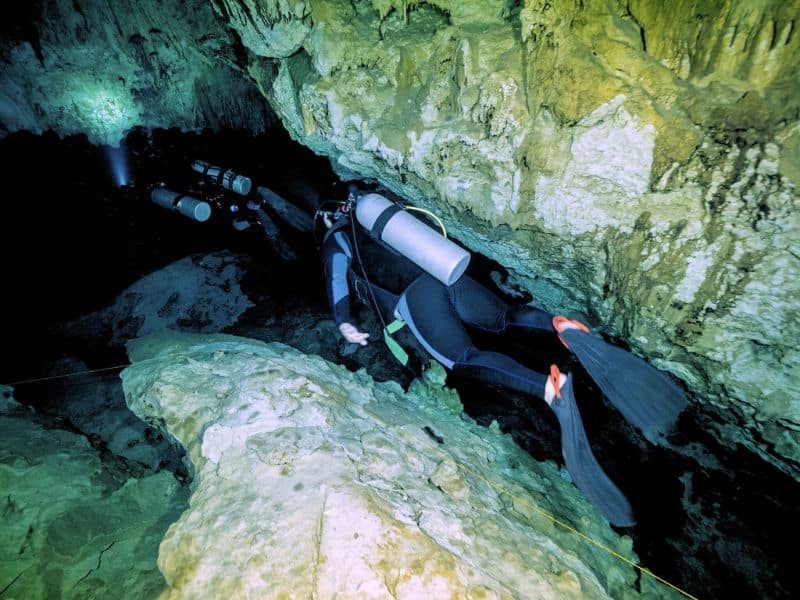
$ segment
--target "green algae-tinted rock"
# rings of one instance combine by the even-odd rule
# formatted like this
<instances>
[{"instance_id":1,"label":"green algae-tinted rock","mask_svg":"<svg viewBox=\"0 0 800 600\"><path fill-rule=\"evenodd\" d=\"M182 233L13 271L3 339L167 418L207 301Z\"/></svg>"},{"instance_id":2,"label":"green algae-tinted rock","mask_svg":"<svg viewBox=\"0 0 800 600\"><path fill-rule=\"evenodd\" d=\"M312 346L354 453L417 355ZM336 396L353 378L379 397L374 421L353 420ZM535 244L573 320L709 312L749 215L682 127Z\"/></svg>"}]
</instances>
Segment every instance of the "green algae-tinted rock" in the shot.
<instances>
[{"instance_id":1,"label":"green algae-tinted rock","mask_svg":"<svg viewBox=\"0 0 800 600\"><path fill-rule=\"evenodd\" d=\"M186 494L168 471L139 479L131 478L118 466L101 460L98 453L85 438L63 430L42 428L31 420L31 413L5 400L0 415L0 488L3 494L2 521L0 525L0 582L4 587L4 598L37 599L60 597L83 598L110 597L154 598L166 585L156 563L159 544L169 524L177 518L185 504Z\"/></svg>"},{"instance_id":2,"label":"green algae-tinted rock","mask_svg":"<svg viewBox=\"0 0 800 600\"><path fill-rule=\"evenodd\" d=\"M221 23L209 4L130 0L108 3L60 0L48 4L40 22L30 26L36 33L36 45L23 41L4 49L4 67L0 75L0 117L3 132L25 129L40 132L51 129L63 135L85 133L93 143L117 145L125 133L134 126L198 129L205 127L244 127L262 131L273 117L252 83L238 73L231 31Z\"/></svg>"},{"instance_id":3,"label":"green algae-tinted rock","mask_svg":"<svg viewBox=\"0 0 800 600\"><path fill-rule=\"evenodd\" d=\"M625 7L598 1L575 4L524 2L518 10L498 10L490 3L407 2L373 2L375 13L332 2L314 3L306 53L283 60L277 70L257 69L251 72L294 138L329 158L343 176L373 178L402 197L440 213L453 236L511 269L513 279L549 310L583 317L608 334L623 337L635 350L688 384L695 398L719 425L716 433L723 443L744 445L785 471L800 477L800 408L797 404L800 324L795 316L800 283L797 152L800 127L800 36L791 35L800 14L797 3L764 2L757 8L725 2L701 10L686 4L637 2Z\"/></svg>"}]
</instances>

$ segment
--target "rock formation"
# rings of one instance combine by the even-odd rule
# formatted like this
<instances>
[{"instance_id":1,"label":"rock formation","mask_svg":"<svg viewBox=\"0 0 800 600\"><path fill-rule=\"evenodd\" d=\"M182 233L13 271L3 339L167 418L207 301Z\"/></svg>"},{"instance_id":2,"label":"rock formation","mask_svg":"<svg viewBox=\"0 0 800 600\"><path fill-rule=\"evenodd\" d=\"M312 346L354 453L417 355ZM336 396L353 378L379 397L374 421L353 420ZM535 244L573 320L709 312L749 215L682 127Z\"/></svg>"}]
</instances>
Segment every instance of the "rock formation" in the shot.
<instances>
[{"instance_id":1,"label":"rock formation","mask_svg":"<svg viewBox=\"0 0 800 600\"><path fill-rule=\"evenodd\" d=\"M102 457L83 436L58 428L51 429L36 421L36 415L13 399L10 388L0 386L0 487L3 491L2 525L0 529L0 591L4 598L103 597L155 597L164 587L164 580L156 565L159 544L168 525L175 520L186 505L187 492L168 471L142 476L131 473L124 463L107 455Z\"/></svg>"},{"instance_id":2,"label":"rock formation","mask_svg":"<svg viewBox=\"0 0 800 600\"><path fill-rule=\"evenodd\" d=\"M122 375L127 402L140 417L160 426L186 448L193 476L191 506L170 529L160 547L159 566L169 585L165 598L216 596L422 598L461 596L495 598L635 597L636 570L607 550L634 560L628 539L617 535L549 462L536 463L496 428L479 427L462 413L458 396L442 386L444 371L430 371L406 393L394 382L377 384L363 371L356 373L280 344L266 344L233 336L170 333L142 338L128 344L133 364ZM671 597L672 591L646 576L641 588L659 597ZM577 527L607 549L592 544L562 525Z\"/></svg>"},{"instance_id":3,"label":"rock formation","mask_svg":"<svg viewBox=\"0 0 800 600\"><path fill-rule=\"evenodd\" d=\"M87 0L46 2L38 14L17 15L18 19L34 18L40 22L17 28L16 43L1 44L0 57L5 66L0 74L0 131L26 129L37 132L52 129L62 134L84 133L95 143L118 145L125 132L135 126L195 129L206 127L244 127L261 132L274 118L268 106L247 77L239 60L235 34L225 27L208 3L191 3L129 0L104 4ZM13 23L18 7L6 16ZM27 9L34 13L39 2Z\"/></svg>"},{"instance_id":4,"label":"rock formation","mask_svg":"<svg viewBox=\"0 0 800 600\"><path fill-rule=\"evenodd\" d=\"M580 8L528 1L516 12L500 2L358 3L314 2L309 15L314 25L298 54L277 62L252 60L250 71L293 136L331 159L344 175L373 177L403 197L445 213L455 236L508 267L539 302L558 312L576 311L607 333L620 336L662 368L682 377L714 419L721 440L744 444L797 477L800 452L797 388L800 384L797 303L800 292L800 228L796 211L800 133L800 39L794 31L800 10L796 3L762 2L757 9L726 3L709 12L681 4L587 2Z\"/></svg>"},{"instance_id":5,"label":"rock formation","mask_svg":"<svg viewBox=\"0 0 800 600\"><path fill-rule=\"evenodd\" d=\"M254 303L241 291L240 280L243 269L237 257L229 252L224 251L211 254L185 257L143 277L120 293L111 306L65 324L62 328L64 336L82 338L87 343L100 340L112 347L122 349L128 340L166 329L205 332L218 332L233 324Z\"/></svg>"}]
</instances>

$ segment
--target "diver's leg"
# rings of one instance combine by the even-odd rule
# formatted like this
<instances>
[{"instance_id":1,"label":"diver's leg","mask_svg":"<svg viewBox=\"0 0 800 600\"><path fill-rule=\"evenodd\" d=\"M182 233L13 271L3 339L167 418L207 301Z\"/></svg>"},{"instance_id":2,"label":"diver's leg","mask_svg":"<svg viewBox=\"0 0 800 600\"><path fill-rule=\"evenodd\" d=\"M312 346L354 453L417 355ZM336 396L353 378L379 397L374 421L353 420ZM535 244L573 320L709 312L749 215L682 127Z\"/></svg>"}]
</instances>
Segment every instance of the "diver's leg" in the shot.
<instances>
[{"instance_id":1,"label":"diver's leg","mask_svg":"<svg viewBox=\"0 0 800 600\"><path fill-rule=\"evenodd\" d=\"M422 275L404 293L398 305L398 312L423 346L440 362L446 367L468 373L472 377L494 384L498 384L520 392L544 398L548 380L546 376L525 367L509 357L499 353L479 350L474 345L462 322L462 316L453 300L452 291L429 275ZM502 312L496 311L495 315L502 317ZM489 321L484 319L483 324L490 325Z\"/></svg>"},{"instance_id":2,"label":"diver's leg","mask_svg":"<svg viewBox=\"0 0 800 600\"><path fill-rule=\"evenodd\" d=\"M411 284L401 296L395 311L408 325L410 330L431 355L450 370L455 363L473 344L452 305L447 288L441 283L427 274L423 274Z\"/></svg>"},{"instance_id":3,"label":"diver's leg","mask_svg":"<svg viewBox=\"0 0 800 600\"><path fill-rule=\"evenodd\" d=\"M464 276L450 287L454 305L459 316L468 325L496 333L504 332L509 326L515 326L542 330L555 333L552 322L553 315L544 311L528 306L510 306L489 290L471 278Z\"/></svg>"},{"instance_id":4,"label":"diver's leg","mask_svg":"<svg viewBox=\"0 0 800 600\"><path fill-rule=\"evenodd\" d=\"M688 404L684 391L665 375L635 355L608 344L599 337L591 334L586 326L581 323L528 306L509 306L493 293L465 275L449 289L454 307L459 317L468 325L501 334L509 327L519 327L557 334L566 347L575 355L612 404L618 408L630 423L640 428L651 441L657 442L674 423L678 415ZM494 359L481 358L483 364L493 363Z\"/></svg>"},{"instance_id":5,"label":"diver's leg","mask_svg":"<svg viewBox=\"0 0 800 600\"><path fill-rule=\"evenodd\" d=\"M478 350L473 347L468 349L453 366L454 371L467 374L477 379L493 384L497 384L525 394L530 394L542 399L546 398L545 390L548 380L545 375L532 370L525 367L509 357L500 353ZM548 395L552 398L552 393Z\"/></svg>"},{"instance_id":6,"label":"diver's leg","mask_svg":"<svg viewBox=\"0 0 800 600\"><path fill-rule=\"evenodd\" d=\"M624 496L608 478L594 458L586 437L572 391L571 376L562 376L555 367L549 377L526 368L505 355L476 349L461 321L452 297L452 291L429 275L423 275L412 284L401 297L396 310L423 346L447 368L464 370L477 379L497 384L544 399L554 411L561 427L562 449L567 468L572 474L577 485L584 493L613 524L625 526L633 523L630 506Z\"/></svg>"},{"instance_id":7,"label":"diver's leg","mask_svg":"<svg viewBox=\"0 0 800 600\"><path fill-rule=\"evenodd\" d=\"M540 330L552 333L556 333L552 323L553 315L545 311L526 305L510 307L506 315L506 327L512 326Z\"/></svg>"}]
</instances>

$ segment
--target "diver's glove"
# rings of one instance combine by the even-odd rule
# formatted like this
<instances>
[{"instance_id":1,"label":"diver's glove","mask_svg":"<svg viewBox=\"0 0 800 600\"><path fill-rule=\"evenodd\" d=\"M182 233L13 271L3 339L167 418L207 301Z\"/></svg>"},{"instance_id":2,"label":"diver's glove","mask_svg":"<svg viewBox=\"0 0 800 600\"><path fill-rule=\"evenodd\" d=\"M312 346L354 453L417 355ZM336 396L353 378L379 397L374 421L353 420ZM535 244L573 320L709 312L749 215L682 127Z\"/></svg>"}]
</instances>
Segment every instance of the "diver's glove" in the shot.
<instances>
[{"instance_id":1,"label":"diver's glove","mask_svg":"<svg viewBox=\"0 0 800 600\"><path fill-rule=\"evenodd\" d=\"M369 333L359 331L355 326L347 322L343 322L338 327L342 335L348 342L362 345L363 346L367 345L367 341L369 337Z\"/></svg>"}]
</instances>

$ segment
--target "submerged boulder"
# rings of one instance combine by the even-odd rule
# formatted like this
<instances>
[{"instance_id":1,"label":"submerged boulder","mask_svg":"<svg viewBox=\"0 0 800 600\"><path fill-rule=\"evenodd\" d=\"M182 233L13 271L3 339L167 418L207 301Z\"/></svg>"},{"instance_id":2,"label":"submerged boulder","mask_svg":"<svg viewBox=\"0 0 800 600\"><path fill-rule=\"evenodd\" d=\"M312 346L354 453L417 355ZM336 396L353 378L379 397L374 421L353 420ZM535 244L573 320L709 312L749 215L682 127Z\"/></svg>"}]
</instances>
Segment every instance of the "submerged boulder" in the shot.
<instances>
[{"instance_id":1,"label":"submerged boulder","mask_svg":"<svg viewBox=\"0 0 800 600\"><path fill-rule=\"evenodd\" d=\"M636 569L607 550L635 561L630 539L617 535L552 462L536 463L495 427L480 427L462 413L456 393L443 387L441 366L413 384L407 394L395 383L377 383L362 370L356 373L278 343L267 344L233 336L170 333L129 342L132 365L121 374L127 401L132 410L185 446L193 475L191 506L170 529L160 548L159 565L169 585L169 598L218 596L419 598L458 595L488 597L593 598L638 596ZM668 589L645 576L641 587L656 596L670 596ZM571 526L606 548L575 534Z\"/></svg>"},{"instance_id":2,"label":"submerged boulder","mask_svg":"<svg viewBox=\"0 0 800 600\"><path fill-rule=\"evenodd\" d=\"M243 258L228 251L222 251L203 255L193 255L182 258L146 275L121 292L110 306L60 326L60 332L67 337L107 340L112 348L122 348L127 340L167 329L206 332L218 332L233 324L254 304L241 289L241 279L245 270Z\"/></svg>"}]
</instances>

